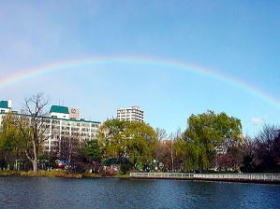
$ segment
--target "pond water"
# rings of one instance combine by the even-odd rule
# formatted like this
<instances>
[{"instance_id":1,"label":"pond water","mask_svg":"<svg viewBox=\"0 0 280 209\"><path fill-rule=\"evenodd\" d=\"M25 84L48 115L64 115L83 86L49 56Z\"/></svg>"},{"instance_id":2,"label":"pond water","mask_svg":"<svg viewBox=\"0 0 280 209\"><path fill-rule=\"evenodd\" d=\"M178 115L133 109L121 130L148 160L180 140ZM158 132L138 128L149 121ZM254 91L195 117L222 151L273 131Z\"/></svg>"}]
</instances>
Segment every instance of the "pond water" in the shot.
<instances>
[{"instance_id":1,"label":"pond water","mask_svg":"<svg viewBox=\"0 0 280 209\"><path fill-rule=\"evenodd\" d=\"M243 184L239 183L223 183L215 182L163 180L148 180L126 179L110 178L88 179L81 179L22 177L0 177L0 208L29 209L53 209L57 208L74 209L87 209L91 208L110 209L114 208L119 209L131 208L140 209L178 209L185 208L212 209L233 208L231 209L243 208L262 208L266 209L273 208L280 208L280 185Z\"/></svg>"}]
</instances>

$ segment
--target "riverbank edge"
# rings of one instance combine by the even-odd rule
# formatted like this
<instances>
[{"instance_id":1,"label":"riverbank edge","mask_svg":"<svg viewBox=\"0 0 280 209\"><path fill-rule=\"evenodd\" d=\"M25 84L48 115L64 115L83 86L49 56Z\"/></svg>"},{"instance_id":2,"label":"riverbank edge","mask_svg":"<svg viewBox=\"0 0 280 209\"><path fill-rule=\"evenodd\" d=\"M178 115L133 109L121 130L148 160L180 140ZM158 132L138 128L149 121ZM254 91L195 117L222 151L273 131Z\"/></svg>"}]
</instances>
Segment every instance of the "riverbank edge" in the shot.
<instances>
[{"instance_id":1,"label":"riverbank edge","mask_svg":"<svg viewBox=\"0 0 280 209\"><path fill-rule=\"evenodd\" d=\"M130 175L132 178L139 179L161 179L180 180L201 181L205 181L228 182L251 183L272 184L280 184L280 173L171 173L165 172L167 173L149 172L150 173L144 172L131 172Z\"/></svg>"},{"instance_id":2,"label":"riverbank edge","mask_svg":"<svg viewBox=\"0 0 280 209\"><path fill-rule=\"evenodd\" d=\"M165 177L139 177L131 176L128 174L119 174L111 176L105 176L100 174L90 173L82 173L74 174L76 173L71 173L61 170L52 170L50 171L39 171L35 173L36 172L30 171L0 171L0 177L16 176L25 177L39 177L60 178L74 178L78 179L87 178L114 178L135 179L153 179L174 180L179 180L200 181L205 181L220 182L247 183L268 184L280 184L280 181L267 181L259 180L237 179L225 179L207 178L209 179L192 177L187 178Z\"/></svg>"},{"instance_id":3,"label":"riverbank edge","mask_svg":"<svg viewBox=\"0 0 280 209\"><path fill-rule=\"evenodd\" d=\"M243 183L260 184L280 184L280 181L271 181L255 180L251 180L233 179L219 179L211 178L207 179L203 178L179 178L173 177L175 178L159 177L129 177L132 179L150 179L150 180L154 179L171 180L180 180L195 181L202 182L200 181L213 182L222 182Z\"/></svg>"},{"instance_id":4,"label":"riverbank edge","mask_svg":"<svg viewBox=\"0 0 280 209\"><path fill-rule=\"evenodd\" d=\"M132 178L128 175L130 174L123 174L125 175L120 174L112 176L105 176L100 174L90 173L71 173L61 170L53 170L49 171L40 171L36 172L30 171L0 171L0 177L9 176L13 176L32 177L39 177L62 178L110 178Z\"/></svg>"}]
</instances>

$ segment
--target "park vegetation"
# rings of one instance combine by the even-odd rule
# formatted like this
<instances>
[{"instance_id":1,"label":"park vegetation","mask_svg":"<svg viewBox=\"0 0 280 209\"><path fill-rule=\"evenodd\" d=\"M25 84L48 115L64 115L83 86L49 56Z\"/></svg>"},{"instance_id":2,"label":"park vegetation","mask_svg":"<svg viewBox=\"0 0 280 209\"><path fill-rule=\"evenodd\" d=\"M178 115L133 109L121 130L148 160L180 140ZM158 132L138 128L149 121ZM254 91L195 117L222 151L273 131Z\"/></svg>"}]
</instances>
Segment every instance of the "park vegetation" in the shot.
<instances>
[{"instance_id":1,"label":"park vegetation","mask_svg":"<svg viewBox=\"0 0 280 209\"><path fill-rule=\"evenodd\" d=\"M131 171L186 172L266 172L280 172L280 133L278 127L265 125L262 130L256 137L251 139L242 135L242 128L241 121L237 118L229 116L225 113L216 113L212 111L189 116L187 128L183 132L179 130L175 133L168 135L164 129L157 128L155 129L145 122L137 122L121 121L114 119L108 119L99 128L97 138L84 142L76 142L72 144L71 152L67 151L63 160L67 160L68 164L63 171L53 171L47 174L46 170L52 170L57 168L57 161L62 159L55 153L43 152L43 142L48 139L44 136L45 127L43 118L45 114L44 109L47 103L41 94L25 100L24 112L21 116L28 115L32 117L19 117L19 114L10 113L6 114L0 132L0 170L7 173L11 172L18 175L35 175L34 173L45 176L70 176L75 173L88 173L83 175L88 177L97 175L112 175L118 173L125 174ZM73 142L73 137L68 143Z\"/></svg>"}]
</instances>

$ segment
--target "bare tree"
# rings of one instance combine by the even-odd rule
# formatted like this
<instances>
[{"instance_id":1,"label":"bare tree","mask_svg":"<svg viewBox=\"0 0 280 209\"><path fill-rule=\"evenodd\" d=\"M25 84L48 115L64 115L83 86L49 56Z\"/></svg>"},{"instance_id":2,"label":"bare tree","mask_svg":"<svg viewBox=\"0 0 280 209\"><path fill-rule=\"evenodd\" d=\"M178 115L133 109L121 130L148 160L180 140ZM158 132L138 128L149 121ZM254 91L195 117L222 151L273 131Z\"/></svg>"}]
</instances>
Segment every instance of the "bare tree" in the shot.
<instances>
[{"instance_id":1,"label":"bare tree","mask_svg":"<svg viewBox=\"0 0 280 209\"><path fill-rule=\"evenodd\" d=\"M23 106L22 114L18 118L18 125L23 137L25 141L25 154L28 159L32 164L34 173L38 171L38 156L41 150L43 142L48 139L45 133L47 129L46 121L45 118L46 114L45 109L48 103L47 99L45 97L41 92L29 98L25 99L24 108Z\"/></svg>"},{"instance_id":2,"label":"bare tree","mask_svg":"<svg viewBox=\"0 0 280 209\"><path fill-rule=\"evenodd\" d=\"M165 129L160 128L156 128L156 132L157 134L158 140L162 140L167 138L167 133Z\"/></svg>"},{"instance_id":3,"label":"bare tree","mask_svg":"<svg viewBox=\"0 0 280 209\"><path fill-rule=\"evenodd\" d=\"M71 163L72 161L73 156L77 155L78 152L83 143L81 141L79 135L75 134L76 135L72 134L66 137L62 137L61 139L60 154L60 158L61 160L65 160Z\"/></svg>"},{"instance_id":4,"label":"bare tree","mask_svg":"<svg viewBox=\"0 0 280 209\"><path fill-rule=\"evenodd\" d=\"M278 135L278 129L280 128L276 127L278 126L265 124L262 129L258 136L256 138L257 141L262 142L266 142L271 143Z\"/></svg>"},{"instance_id":5,"label":"bare tree","mask_svg":"<svg viewBox=\"0 0 280 209\"><path fill-rule=\"evenodd\" d=\"M182 137L182 133L180 128L178 128L175 133L171 133L169 137L171 139L170 144L170 151L171 165L171 169L173 173L174 171L174 148L173 146L174 142Z\"/></svg>"},{"instance_id":6,"label":"bare tree","mask_svg":"<svg viewBox=\"0 0 280 209\"><path fill-rule=\"evenodd\" d=\"M255 147L254 151L257 169L262 170L273 170L277 168L277 161L279 157L278 143L279 128L277 126L273 125L267 125L266 123L258 136L256 137L255 142Z\"/></svg>"}]
</instances>

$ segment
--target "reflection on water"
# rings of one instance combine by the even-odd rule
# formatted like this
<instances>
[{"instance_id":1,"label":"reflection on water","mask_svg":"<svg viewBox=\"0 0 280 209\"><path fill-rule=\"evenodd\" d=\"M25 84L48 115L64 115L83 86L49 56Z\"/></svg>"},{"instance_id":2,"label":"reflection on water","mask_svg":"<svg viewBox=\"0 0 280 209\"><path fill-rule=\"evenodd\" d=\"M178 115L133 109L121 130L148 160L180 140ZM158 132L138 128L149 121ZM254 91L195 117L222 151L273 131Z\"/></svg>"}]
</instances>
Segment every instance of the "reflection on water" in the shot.
<instances>
[{"instance_id":1,"label":"reflection on water","mask_svg":"<svg viewBox=\"0 0 280 209\"><path fill-rule=\"evenodd\" d=\"M0 209L11 208L32 208L30 209L63 208L68 209L75 208L80 209L97 208L108 209L115 208L119 209L130 208L141 209L139 208L152 209L157 208L161 209L202 208L265 208L280 208L280 203L279 199L280 189L280 185L267 185L211 182L162 180L147 180L125 179L110 178L98 179L73 179L51 178L0 177Z\"/></svg>"}]
</instances>

